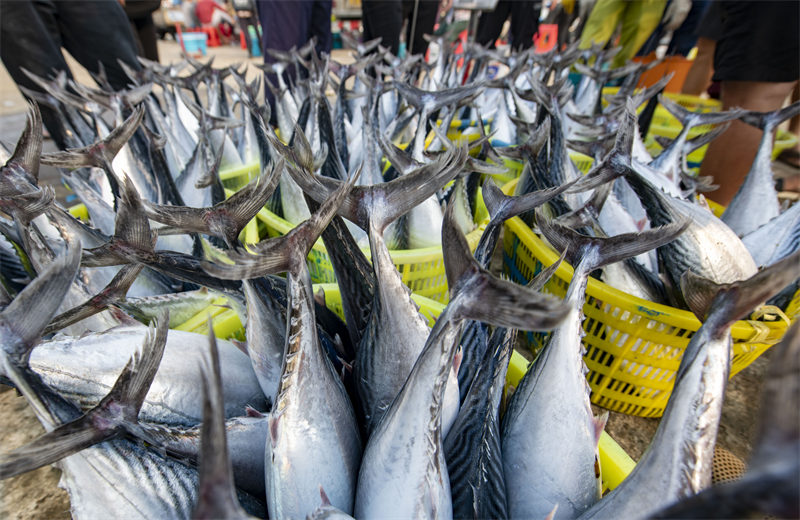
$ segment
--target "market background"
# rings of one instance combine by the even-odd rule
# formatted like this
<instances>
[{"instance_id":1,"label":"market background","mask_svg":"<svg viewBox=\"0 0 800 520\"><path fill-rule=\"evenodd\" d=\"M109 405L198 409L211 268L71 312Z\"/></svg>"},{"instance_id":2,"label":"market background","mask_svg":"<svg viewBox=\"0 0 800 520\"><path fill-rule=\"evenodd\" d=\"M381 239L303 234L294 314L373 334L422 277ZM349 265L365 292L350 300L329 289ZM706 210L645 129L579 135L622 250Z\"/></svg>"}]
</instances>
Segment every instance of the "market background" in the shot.
<instances>
[{"instance_id":1,"label":"market background","mask_svg":"<svg viewBox=\"0 0 800 520\"><path fill-rule=\"evenodd\" d=\"M727 388L717 444L745 462L751 451L755 432L763 378L770 356L769 350L731 380ZM46 467L11 479L0 481L0 519L70 519L68 496L57 486L60 472L52 467ZM26 443L42 434L43 430L24 400L10 388L0 385L0 451L9 451ZM0 141L12 150L25 125L27 103L4 68L0 66ZM635 417L609 411L610 416L607 431L635 461L640 458L656 429L659 420ZM209 47L203 61L213 57L215 67L247 64L249 81L260 71L251 64L262 62L262 57L249 58L247 52L238 45ZM59 202L68 205L76 203L60 181L58 173L53 167L41 166L40 183L54 185ZM157 43L161 62L165 64L183 60L181 46L168 36ZM69 66L78 82L90 85L94 83L87 71L65 52ZM798 175L798 169L776 162L773 167L777 178ZM354 61L349 50L333 49L332 58L342 63ZM52 140L45 139L43 153L57 150ZM797 200L798 194L790 192L782 195ZM602 409L595 407L595 413L603 413ZM346 28L351 22L342 22Z\"/></svg>"}]
</instances>

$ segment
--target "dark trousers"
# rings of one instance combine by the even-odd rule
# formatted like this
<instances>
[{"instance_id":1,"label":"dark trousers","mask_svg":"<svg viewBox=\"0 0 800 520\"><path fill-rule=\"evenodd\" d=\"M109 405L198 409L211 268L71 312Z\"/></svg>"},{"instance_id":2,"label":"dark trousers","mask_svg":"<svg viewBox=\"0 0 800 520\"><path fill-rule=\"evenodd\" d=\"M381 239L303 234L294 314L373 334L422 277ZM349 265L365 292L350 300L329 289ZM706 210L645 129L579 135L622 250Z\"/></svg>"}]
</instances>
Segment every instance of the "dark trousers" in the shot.
<instances>
[{"instance_id":1,"label":"dark trousers","mask_svg":"<svg viewBox=\"0 0 800 520\"><path fill-rule=\"evenodd\" d=\"M21 71L22 67L47 79L61 71L72 77L61 51L62 46L82 65L94 74L99 72L98 62L102 64L110 84L115 89L123 89L129 84L129 80L116 60L121 60L136 70L141 68L136 58L136 46L128 19L117 0L63 1L0 0L0 56L9 73L17 84L35 91L43 91ZM46 107L41 107L43 121L57 145L63 147L64 139L54 114Z\"/></svg>"},{"instance_id":2,"label":"dark trousers","mask_svg":"<svg viewBox=\"0 0 800 520\"><path fill-rule=\"evenodd\" d=\"M330 52L332 44L331 21L332 0L257 0L257 7L258 15L263 33L262 40L262 53L266 64L273 63L277 61L265 50L272 49L287 51L293 47L300 48L309 41L312 37L316 37L317 41L315 48L318 54ZM274 107L274 98L270 90L265 89L265 100ZM294 67L289 67L285 74L289 78L294 72ZM274 75L266 74L272 83L276 84ZM272 123L274 124L275 110L272 109Z\"/></svg>"},{"instance_id":3,"label":"dark trousers","mask_svg":"<svg viewBox=\"0 0 800 520\"><path fill-rule=\"evenodd\" d=\"M256 37L260 46L263 39L260 33L260 29L258 21L251 11L243 11L241 15L237 12L237 18L239 22L240 28L243 32L247 47L248 55L252 57L253 49L253 43L250 36L249 26L253 26L255 31Z\"/></svg>"},{"instance_id":4,"label":"dark trousers","mask_svg":"<svg viewBox=\"0 0 800 520\"><path fill-rule=\"evenodd\" d=\"M408 20L406 31L407 53L412 54L423 54L427 51L428 43L424 38L424 34L432 34L439 5L439 0L362 0L362 21L364 29L364 40L367 41L381 37L383 46L390 48L395 55L399 52L399 44L400 34L404 21ZM416 24L414 17L416 8Z\"/></svg>"},{"instance_id":5,"label":"dark trousers","mask_svg":"<svg viewBox=\"0 0 800 520\"><path fill-rule=\"evenodd\" d=\"M301 48L312 36L317 38L316 50L318 54L330 52L332 43L331 24L331 14L332 4L331 0L259 0L257 10L263 33L263 40L262 51L269 48L286 51L294 47ZM275 62L268 53L264 52L265 63Z\"/></svg>"},{"instance_id":6,"label":"dark trousers","mask_svg":"<svg viewBox=\"0 0 800 520\"><path fill-rule=\"evenodd\" d=\"M512 48L516 50L522 50L530 48L533 44L532 39L538 28L538 20L539 10L535 7L540 4L533 0L500 0L494 11L482 13L479 20L476 36L476 42L483 45L489 44L493 49L495 40L499 37L506 19L511 18L510 34Z\"/></svg>"}]
</instances>

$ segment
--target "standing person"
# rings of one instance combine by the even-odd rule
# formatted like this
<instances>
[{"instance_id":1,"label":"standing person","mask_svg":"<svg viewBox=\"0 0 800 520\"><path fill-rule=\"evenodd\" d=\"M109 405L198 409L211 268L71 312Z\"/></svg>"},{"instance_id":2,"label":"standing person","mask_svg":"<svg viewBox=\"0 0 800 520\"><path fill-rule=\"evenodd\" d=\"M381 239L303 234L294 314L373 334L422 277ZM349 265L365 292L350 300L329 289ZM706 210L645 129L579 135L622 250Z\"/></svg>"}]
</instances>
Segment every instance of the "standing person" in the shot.
<instances>
[{"instance_id":1,"label":"standing person","mask_svg":"<svg viewBox=\"0 0 800 520\"><path fill-rule=\"evenodd\" d=\"M250 36L249 26L253 26L259 45L262 40L261 33L255 10L256 9L253 0L232 0L232 4L242 32L243 32L246 43L249 57L253 56L253 43Z\"/></svg>"},{"instance_id":2,"label":"standing person","mask_svg":"<svg viewBox=\"0 0 800 520\"><path fill-rule=\"evenodd\" d=\"M149 60L158 62L159 58L157 46L157 36L154 22L151 14L161 6L161 0L120 0L124 7L125 12L129 19L136 41L139 54Z\"/></svg>"},{"instance_id":3,"label":"standing person","mask_svg":"<svg viewBox=\"0 0 800 520\"><path fill-rule=\"evenodd\" d=\"M491 48L495 48L495 42L500 35L505 22L510 16L510 42L513 50L524 50L530 48L533 44L533 35L538 31L539 13L541 9L541 3L535 0L500 0L493 11L483 12L480 17L476 33L476 42L482 45L487 45Z\"/></svg>"},{"instance_id":4,"label":"standing person","mask_svg":"<svg viewBox=\"0 0 800 520\"><path fill-rule=\"evenodd\" d=\"M364 29L364 40L368 41L380 37L382 45L389 48L396 56L399 52L400 35L404 22L406 22L406 42L408 54L423 54L427 51L428 43L423 36L433 32L439 5L439 0L362 0L362 21Z\"/></svg>"},{"instance_id":5,"label":"standing person","mask_svg":"<svg viewBox=\"0 0 800 520\"><path fill-rule=\"evenodd\" d=\"M331 22L332 0L257 0L257 11L263 33L262 47L265 63L271 63L275 61L265 49L272 49L287 51L293 47L300 48L309 41L312 37L316 37L316 50L318 54L330 53L332 43Z\"/></svg>"},{"instance_id":6,"label":"standing person","mask_svg":"<svg viewBox=\"0 0 800 520\"><path fill-rule=\"evenodd\" d=\"M736 107L762 112L780 109L800 78L800 3L793 1L765 1L722 2L722 34L717 42L714 58L714 81L721 81L721 99L724 110ZM737 120L732 122L728 130L711 142L701 166L700 175L712 175L719 188L708 195L711 199L725 206L731 201L741 185L755 157L762 134L761 130Z\"/></svg>"},{"instance_id":7,"label":"standing person","mask_svg":"<svg viewBox=\"0 0 800 520\"><path fill-rule=\"evenodd\" d=\"M606 45L615 32L618 24L622 24L620 43L621 49L612 61L612 67L616 68L622 66L636 54L656 28L661 20L668 0L598 0L587 19L579 44L579 49L588 49L594 45L600 44Z\"/></svg>"},{"instance_id":8,"label":"standing person","mask_svg":"<svg viewBox=\"0 0 800 520\"><path fill-rule=\"evenodd\" d=\"M64 1L42 0L0 0L0 56L7 70L17 84L40 93L43 89L22 72L22 67L41 77L51 78L55 71L63 71L72 79L70 70L61 51L61 47L65 48L80 64L93 73L99 73L101 63L112 88L119 90L124 89L129 83L129 79L119 64L118 59L136 71L142 69L136 57L136 45L129 21L117 0ZM65 137L53 111L45 106L41 106L42 119L56 144L62 149L66 147Z\"/></svg>"}]
</instances>

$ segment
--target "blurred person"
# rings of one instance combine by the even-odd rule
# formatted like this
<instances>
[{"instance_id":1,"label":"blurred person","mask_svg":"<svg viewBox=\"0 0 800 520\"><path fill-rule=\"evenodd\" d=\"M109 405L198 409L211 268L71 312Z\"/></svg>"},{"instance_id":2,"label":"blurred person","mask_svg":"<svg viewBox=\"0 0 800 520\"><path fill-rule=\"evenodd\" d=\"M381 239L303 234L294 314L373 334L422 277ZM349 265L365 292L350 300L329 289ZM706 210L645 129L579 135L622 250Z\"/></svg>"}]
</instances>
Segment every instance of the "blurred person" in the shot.
<instances>
[{"instance_id":1,"label":"blurred person","mask_svg":"<svg viewBox=\"0 0 800 520\"><path fill-rule=\"evenodd\" d=\"M510 26L509 37L511 48L518 51L530 48L533 44L533 36L538 30L541 3L535 0L499 0L494 10L482 12L479 20L475 38L477 43L495 48L495 42L500 35L506 20L510 18Z\"/></svg>"},{"instance_id":2,"label":"blurred person","mask_svg":"<svg viewBox=\"0 0 800 520\"><path fill-rule=\"evenodd\" d=\"M800 2L763 1L720 2L722 26L721 36L716 45L713 80L721 82L722 110L738 107L748 110L767 112L781 108L800 78ZM711 142L701 165L700 174L712 176L719 188L709 194L710 198L722 205L728 205L740 187L754 160L762 134L761 130L738 120L732 122L728 130Z\"/></svg>"},{"instance_id":3,"label":"blurred person","mask_svg":"<svg viewBox=\"0 0 800 520\"><path fill-rule=\"evenodd\" d=\"M579 45L579 49L587 49L596 44L606 45L614 34L618 25L622 25L619 44L622 48L613 59L611 66L615 68L622 66L636 54L656 28L661 20L665 10L667 0L639 0L635 1L621 0L598 0L590 13L582 32ZM669 24L671 20L667 18L665 23Z\"/></svg>"},{"instance_id":4,"label":"blurred person","mask_svg":"<svg viewBox=\"0 0 800 520\"><path fill-rule=\"evenodd\" d=\"M73 77L61 51L62 46L84 67L94 74L99 74L101 65L111 86L118 91L125 88L131 83L117 60L123 62L135 70L141 70L137 57L135 39L128 19L121 5L115 0L66 1L62 2L50 0L0 0L0 56L8 72L18 85L37 92L43 92L42 88L22 72L24 68L41 77L52 78L60 71L64 71L69 79ZM42 105L41 110L43 122L57 145L62 149L66 147L66 141L55 114L49 107Z\"/></svg>"},{"instance_id":5,"label":"blurred person","mask_svg":"<svg viewBox=\"0 0 800 520\"><path fill-rule=\"evenodd\" d=\"M227 43L233 35L235 23L234 19L227 11L223 5L214 0L198 0L195 4L195 12L198 20L202 26L216 27L223 41Z\"/></svg>"},{"instance_id":6,"label":"blurred person","mask_svg":"<svg viewBox=\"0 0 800 520\"><path fill-rule=\"evenodd\" d=\"M439 6L439 0L362 0L362 7L363 39L367 41L377 38L382 38L381 45L390 49L393 54L398 55L399 51L400 36L405 21L406 31L405 38L407 54L426 54L428 43L424 35L433 33Z\"/></svg>"},{"instance_id":7,"label":"blurred person","mask_svg":"<svg viewBox=\"0 0 800 520\"><path fill-rule=\"evenodd\" d=\"M697 39L696 43L697 53L682 87L681 93L690 95L699 96L708 91L712 82L714 58L717 40L722 36L722 14L719 2L712 2L696 30Z\"/></svg>"},{"instance_id":8,"label":"blurred person","mask_svg":"<svg viewBox=\"0 0 800 520\"><path fill-rule=\"evenodd\" d=\"M123 6L126 14L130 21L133 33L136 39L138 53L149 60L158 62L159 58L157 46L157 37L155 25L152 17L152 13L161 7L161 0L119 0Z\"/></svg>"},{"instance_id":9,"label":"blurred person","mask_svg":"<svg viewBox=\"0 0 800 520\"><path fill-rule=\"evenodd\" d=\"M332 43L331 22L332 0L257 0L257 12L262 30L262 50L271 49L287 51L293 47L300 48L313 37L317 38L315 48L318 54L330 53ZM265 63L271 63L275 60L268 53L263 52Z\"/></svg>"},{"instance_id":10,"label":"blurred person","mask_svg":"<svg viewBox=\"0 0 800 520\"><path fill-rule=\"evenodd\" d=\"M332 0L257 0L257 14L262 28L262 54L267 65L277 61L266 49L273 49L286 52L294 47L299 49L313 38L316 38L315 49L318 55L330 53L332 45L331 18ZM265 100L274 107L274 98L270 89L265 88ZM266 77L273 85L277 85L275 73L266 73ZM287 80L294 72L294 67L290 67L283 75ZM276 110L273 109L270 124L276 125Z\"/></svg>"},{"instance_id":11,"label":"blurred person","mask_svg":"<svg viewBox=\"0 0 800 520\"><path fill-rule=\"evenodd\" d=\"M655 52L664 37L671 33L666 52L667 56L681 56L686 57L695 46L698 38L698 30L713 2L712 0L669 0L661 21L655 30L638 52L637 56L644 56Z\"/></svg>"},{"instance_id":12,"label":"blurred person","mask_svg":"<svg viewBox=\"0 0 800 520\"><path fill-rule=\"evenodd\" d=\"M184 0L181 4L181 8L184 16L184 20L183 24L185 28L191 29L199 27L200 23L197 17L196 13L194 0Z\"/></svg>"},{"instance_id":13,"label":"blurred person","mask_svg":"<svg viewBox=\"0 0 800 520\"><path fill-rule=\"evenodd\" d=\"M232 5L239 23L240 29L243 32L247 47L248 55L252 57L253 43L250 36L249 26L253 26L259 45L262 39L259 25L256 13L256 8L253 0L232 0Z\"/></svg>"}]
</instances>

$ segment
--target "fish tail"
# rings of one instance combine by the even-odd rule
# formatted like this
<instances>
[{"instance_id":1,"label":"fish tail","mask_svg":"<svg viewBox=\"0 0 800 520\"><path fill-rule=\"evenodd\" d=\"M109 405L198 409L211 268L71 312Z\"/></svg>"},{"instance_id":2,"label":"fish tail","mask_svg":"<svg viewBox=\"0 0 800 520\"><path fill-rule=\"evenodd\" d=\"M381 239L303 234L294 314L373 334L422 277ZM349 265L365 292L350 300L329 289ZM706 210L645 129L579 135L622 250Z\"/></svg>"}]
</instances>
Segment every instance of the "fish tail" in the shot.
<instances>
[{"instance_id":1,"label":"fish tail","mask_svg":"<svg viewBox=\"0 0 800 520\"><path fill-rule=\"evenodd\" d=\"M765 131L771 131L784 121L800 114L800 102L796 102L781 109L766 113L750 111L746 113L741 117L742 121L750 125Z\"/></svg>"},{"instance_id":2,"label":"fish tail","mask_svg":"<svg viewBox=\"0 0 800 520\"><path fill-rule=\"evenodd\" d=\"M556 250L561 251L567 250L567 258L574 265L581 260L589 271L641 254L670 242L683 232L690 224L690 220L685 218L657 228L637 233L627 233L609 237L592 237L584 235L558 222L545 217L541 211L536 209L536 220L542 233Z\"/></svg>"},{"instance_id":3,"label":"fish tail","mask_svg":"<svg viewBox=\"0 0 800 520\"><path fill-rule=\"evenodd\" d=\"M30 108L26 120L26 125L14 151L11 157L7 163L7 166L14 164L21 168L33 177L34 183L38 183L39 167L42 148L42 142L43 138L42 129L42 120L40 111L36 102L30 102Z\"/></svg>"},{"instance_id":4,"label":"fish tail","mask_svg":"<svg viewBox=\"0 0 800 520\"><path fill-rule=\"evenodd\" d=\"M209 518L232 517L235 512L240 519L246 517L236 497L226 437L223 393L221 380L219 355L210 317L208 321L209 337L209 356L201 366L203 378L203 421L201 427L198 502L192 516L196 518Z\"/></svg>"},{"instance_id":5,"label":"fish tail","mask_svg":"<svg viewBox=\"0 0 800 520\"><path fill-rule=\"evenodd\" d=\"M9 478L54 462L88 447L126 433L133 434L149 442L154 441L138 424L138 414L158 368L165 348L168 326L168 315L157 318L155 332L151 326L146 336L141 353L135 353L123 369L111 390L96 406L78 419L62 425L20 448L0 456L0 479Z\"/></svg>"},{"instance_id":6,"label":"fish tail","mask_svg":"<svg viewBox=\"0 0 800 520\"><path fill-rule=\"evenodd\" d=\"M748 279L727 284L718 284L689 271L685 272L681 279L681 290L689 307L701 321L705 320L712 310L718 307L724 307L722 318L718 322L720 327L728 327L800 277L800 250L793 254L763 269Z\"/></svg>"},{"instance_id":7,"label":"fish tail","mask_svg":"<svg viewBox=\"0 0 800 520\"><path fill-rule=\"evenodd\" d=\"M554 327L564 319L569 311L569 307L560 300L551 296L536 292L508 281L497 278L481 267L473 257L466 240L453 216L452 206L448 206L445 216L442 233L442 247L444 254L445 269L450 289L451 303L457 300L457 307L453 312L463 318L485 322L497 326L527 330L548 330Z\"/></svg>"},{"instance_id":8,"label":"fish tail","mask_svg":"<svg viewBox=\"0 0 800 520\"><path fill-rule=\"evenodd\" d=\"M740 118L746 112L740 109L734 109L726 111L700 113L691 111L666 97L663 94L658 97L660 102L668 112L681 122L682 126L694 126L710 124L716 124Z\"/></svg>"}]
</instances>

